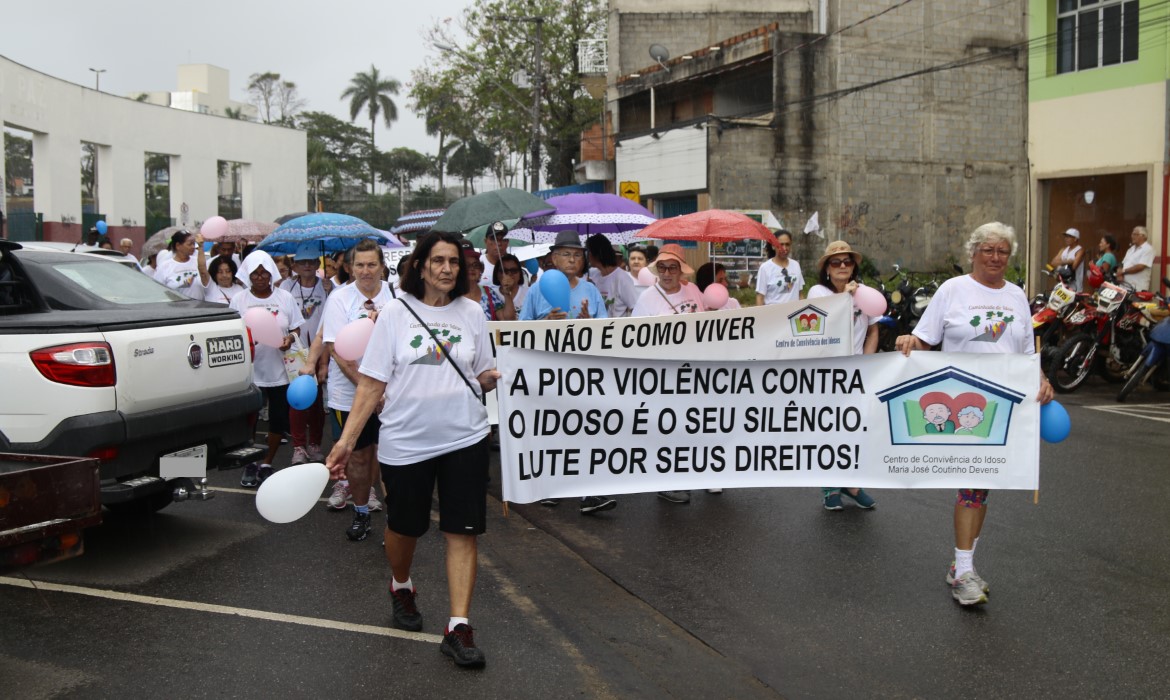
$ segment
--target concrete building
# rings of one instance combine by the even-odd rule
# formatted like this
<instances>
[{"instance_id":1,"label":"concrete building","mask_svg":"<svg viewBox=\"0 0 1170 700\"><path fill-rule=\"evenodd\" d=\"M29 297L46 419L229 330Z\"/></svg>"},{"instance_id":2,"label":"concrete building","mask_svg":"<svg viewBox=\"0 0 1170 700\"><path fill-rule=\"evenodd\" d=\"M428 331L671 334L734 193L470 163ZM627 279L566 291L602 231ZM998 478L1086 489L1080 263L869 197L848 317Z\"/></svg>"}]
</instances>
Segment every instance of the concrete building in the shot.
<instances>
[{"instance_id":1,"label":"concrete building","mask_svg":"<svg viewBox=\"0 0 1170 700\"><path fill-rule=\"evenodd\" d=\"M973 227L997 219L1025 230L1027 209L1025 20L1018 3L978 4L956 0L893 5L886 0L835 2L820 0L610 0L608 23L608 121L613 140L617 182L634 182L659 216L709 208L770 210L796 237L796 258L807 261L817 258L828 240L846 239L887 272L894 262L914 270L946 270L952 262L966 263L962 244ZM800 233L815 212L825 237Z\"/></svg>"},{"instance_id":2,"label":"concrete building","mask_svg":"<svg viewBox=\"0 0 1170 700\"><path fill-rule=\"evenodd\" d=\"M1139 3L1135 0L1030 0L1029 117L1029 155L1034 203L1032 229L1038 244L1035 262L1048 261L1063 247L1062 234L1070 226L1082 232L1081 242L1096 260L1097 245L1103 234L1110 233L1118 240L1117 258L1120 262L1134 226L1146 226L1156 255L1154 280L1165 277L1170 179L1170 50L1170 7L1165 3Z\"/></svg>"},{"instance_id":3,"label":"concrete building","mask_svg":"<svg viewBox=\"0 0 1170 700\"><path fill-rule=\"evenodd\" d=\"M250 121L257 121L258 110L253 104L230 100L230 74L228 70L208 64L184 64L177 67L177 91L151 91L130 93L128 98L153 104L218 116L230 116L228 110L239 113L241 117Z\"/></svg>"},{"instance_id":4,"label":"concrete building","mask_svg":"<svg viewBox=\"0 0 1170 700\"><path fill-rule=\"evenodd\" d=\"M77 241L83 234L81 153L83 144L94 145L94 210L106 218L112 238L131 237L138 249L146 233L146 185L160 185L159 169L165 167L167 200L162 203L170 219L193 225L220 212L220 173L239 163L240 208L244 218L270 220L289 212L304 210L306 193L306 135L303 131L154 105L101 92L49 76L0 56L0 123L31 134L35 186L31 209L43 216L43 237L47 240ZM4 209L11 225L15 213L6 201Z\"/></svg>"}]
</instances>

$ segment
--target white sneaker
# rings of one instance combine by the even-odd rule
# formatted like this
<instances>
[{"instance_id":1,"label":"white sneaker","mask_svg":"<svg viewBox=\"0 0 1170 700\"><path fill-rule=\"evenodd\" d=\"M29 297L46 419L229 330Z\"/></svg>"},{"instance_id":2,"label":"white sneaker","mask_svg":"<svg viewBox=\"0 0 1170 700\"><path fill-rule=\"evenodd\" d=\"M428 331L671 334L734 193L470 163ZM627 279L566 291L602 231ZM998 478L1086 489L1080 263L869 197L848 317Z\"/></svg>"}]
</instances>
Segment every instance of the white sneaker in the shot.
<instances>
[{"instance_id":1,"label":"white sneaker","mask_svg":"<svg viewBox=\"0 0 1170 700\"><path fill-rule=\"evenodd\" d=\"M349 485L348 481L337 481L334 485L332 492L328 500L328 508L335 510L345 510L347 501L350 497Z\"/></svg>"},{"instance_id":2,"label":"white sneaker","mask_svg":"<svg viewBox=\"0 0 1170 700\"><path fill-rule=\"evenodd\" d=\"M308 443L306 450L311 461L316 462L324 462L325 457L319 445Z\"/></svg>"},{"instance_id":3,"label":"white sneaker","mask_svg":"<svg viewBox=\"0 0 1170 700\"><path fill-rule=\"evenodd\" d=\"M383 504L377 497L374 488L371 487L369 496L368 507L371 512L379 512L383 510Z\"/></svg>"},{"instance_id":4,"label":"white sneaker","mask_svg":"<svg viewBox=\"0 0 1170 700\"><path fill-rule=\"evenodd\" d=\"M968 571L955 579L951 586L952 596L960 605L967 606L987 603L988 599L979 582L977 582L972 572Z\"/></svg>"},{"instance_id":5,"label":"white sneaker","mask_svg":"<svg viewBox=\"0 0 1170 700\"><path fill-rule=\"evenodd\" d=\"M304 464L310 461L309 456L305 448L299 447L294 447L291 462L292 465Z\"/></svg>"}]
</instances>

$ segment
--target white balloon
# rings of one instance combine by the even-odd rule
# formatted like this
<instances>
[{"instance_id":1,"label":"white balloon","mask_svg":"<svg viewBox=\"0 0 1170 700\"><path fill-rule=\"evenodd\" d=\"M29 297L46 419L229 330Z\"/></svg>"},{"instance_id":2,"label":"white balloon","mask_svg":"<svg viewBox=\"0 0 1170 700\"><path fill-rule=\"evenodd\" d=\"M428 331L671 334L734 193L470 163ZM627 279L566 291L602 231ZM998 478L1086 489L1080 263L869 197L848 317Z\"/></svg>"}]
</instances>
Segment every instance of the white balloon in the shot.
<instances>
[{"instance_id":1,"label":"white balloon","mask_svg":"<svg viewBox=\"0 0 1170 700\"><path fill-rule=\"evenodd\" d=\"M287 523L295 521L310 512L320 497L329 479L329 471L322 463L306 463L279 470L263 482L257 492L256 499L256 508L265 519L275 523Z\"/></svg>"}]
</instances>

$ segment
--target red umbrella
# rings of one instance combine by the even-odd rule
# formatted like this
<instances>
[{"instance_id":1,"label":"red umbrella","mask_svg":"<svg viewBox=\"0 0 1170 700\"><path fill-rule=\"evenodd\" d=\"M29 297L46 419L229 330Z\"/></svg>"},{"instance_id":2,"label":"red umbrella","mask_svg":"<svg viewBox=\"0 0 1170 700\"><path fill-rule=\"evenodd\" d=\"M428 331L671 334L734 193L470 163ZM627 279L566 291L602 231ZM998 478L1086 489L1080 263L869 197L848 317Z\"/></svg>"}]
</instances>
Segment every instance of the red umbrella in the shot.
<instances>
[{"instance_id":1,"label":"red umbrella","mask_svg":"<svg viewBox=\"0 0 1170 700\"><path fill-rule=\"evenodd\" d=\"M661 239L675 241L727 242L748 239L758 239L778 247L778 241L775 236L767 227L743 214L725 210L712 209L655 221L639 232L639 239Z\"/></svg>"}]
</instances>

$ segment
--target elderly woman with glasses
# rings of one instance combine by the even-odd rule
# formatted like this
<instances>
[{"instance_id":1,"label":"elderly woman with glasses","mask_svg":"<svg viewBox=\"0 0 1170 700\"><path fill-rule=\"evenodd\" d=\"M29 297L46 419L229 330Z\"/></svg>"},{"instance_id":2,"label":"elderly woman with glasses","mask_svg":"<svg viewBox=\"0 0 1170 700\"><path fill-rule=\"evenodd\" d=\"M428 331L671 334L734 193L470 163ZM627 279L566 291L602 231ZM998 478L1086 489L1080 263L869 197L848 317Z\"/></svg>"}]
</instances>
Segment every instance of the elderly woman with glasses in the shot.
<instances>
[{"instance_id":1,"label":"elderly woman with glasses","mask_svg":"<svg viewBox=\"0 0 1170 700\"><path fill-rule=\"evenodd\" d=\"M812 299L840 293L853 294L859 285L860 275L859 268L862 256L845 241L834 241L827 246L824 254L818 262L818 283L809 290L807 298ZM854 306L853 354L873 354L878 350L878 333L877 318L866 315ZM843 510L841 499L843 495L851 499L860 507L869 510L877 504L862 488L823 487L822 492L823 507L833 512Z\"/></svg>"},{"instance_id":2,"label":"elderly woman with glasses","mask_svg":"<svg viewBox=\"0 0 1170 700\"><path fill-rule=\"evenodd\" d=\"M941 285L912 334L900 336L896 342L897 349L908 357L911 351L928 349L941 343L943 351L953 352L1003 354L1031 354L1035 351L1028 298L1019 287L1004 280L1009 260L1018 247L1013 228L997 221L977 227L968 240L967 249L972 265L971 274L952 278ZM945 577L955 601L964 606L986 603L989 586L975 571L973 561L975 550L986 515L987 489L960 489L953 510L955 558ZM1053 389L1042 373L1037 401L1044 405L1053 399Z\"/></svg>"},{"instance_id":3,"label":"elderly woman with glasses","mask_svg":"<svg viewBox=\"0 0 1170 700\"><path fill-rule=\"evenodd\" d=\"M585 249L575 231L561 231L557 236L550 253L555 268L566 276L570 285L569 309L554 307L543 295L539 282L530 289L519 320L559 320L569 318L608 318L607 311L603 298L595 285L581 278L586 267Z\"/></svg>"}]
</instances>

